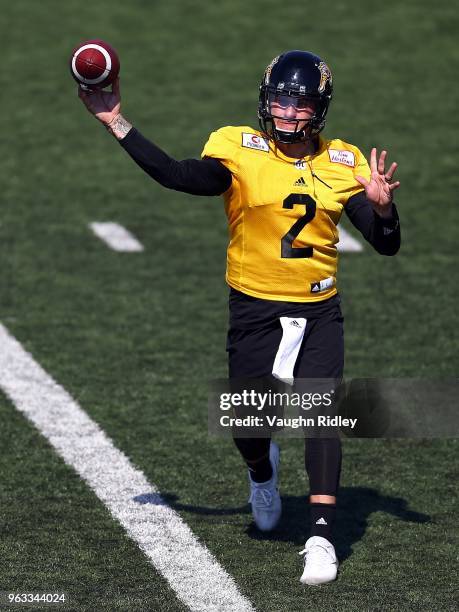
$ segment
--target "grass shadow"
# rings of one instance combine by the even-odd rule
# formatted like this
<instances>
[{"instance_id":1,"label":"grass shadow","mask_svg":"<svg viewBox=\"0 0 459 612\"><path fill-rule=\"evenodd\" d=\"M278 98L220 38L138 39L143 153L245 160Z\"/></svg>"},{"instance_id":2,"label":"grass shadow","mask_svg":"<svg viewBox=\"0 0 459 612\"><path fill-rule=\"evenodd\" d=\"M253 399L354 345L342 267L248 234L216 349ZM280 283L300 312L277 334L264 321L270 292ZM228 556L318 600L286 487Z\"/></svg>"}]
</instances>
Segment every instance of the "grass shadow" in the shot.
<instances>
[{"instance_id":1,"label":"grass shadow","mask_svg":"<svg viewBox=\"0 0 459 612\"><path fill-rule=\"evenodd\" d=\"M364 487L344 487L339 490L337 518L335 526L335 545L338 557L342 562L352 554L352 548L354 544L362 539L367 528L369 516L375 512L383 512L405 522L426 523L431 520L431 516L408 509L406 500L400 497L393 497L380 494L376 489ZM251 538L259 540L285 541L301 547L308 536L309 527L308 522L308 507L306 496L298 496L284 495L282 499L283 505L283 514L279 526L270 533L259 532L252 521L246 529L247 535ZM177 495L170 493L162 494L149 494L138 496L134 499L139 503L151 503L157 505L167 504L177 511L184 511L199 515L214 516L225 516L247 514L251 511L248 504L236 507L216 508L180 503Z\"/></svg>"}]
</instances>

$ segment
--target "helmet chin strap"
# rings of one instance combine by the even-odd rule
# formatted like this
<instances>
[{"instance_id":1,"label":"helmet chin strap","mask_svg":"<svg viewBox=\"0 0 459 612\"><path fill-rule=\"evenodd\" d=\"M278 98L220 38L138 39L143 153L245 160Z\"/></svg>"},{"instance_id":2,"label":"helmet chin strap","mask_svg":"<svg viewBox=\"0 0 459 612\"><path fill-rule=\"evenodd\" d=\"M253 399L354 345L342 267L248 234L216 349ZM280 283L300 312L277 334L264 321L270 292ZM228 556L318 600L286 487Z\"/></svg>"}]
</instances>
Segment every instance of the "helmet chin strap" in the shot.
<instances>
[{"instance_id":1,"label":"helmet chin strap","mask_svg":"<svg viewBox=\"0 0 459 612\"><path fill-rule=\"evenodd\" d=\"M260 120L260 126L262 130L268 138L274 141L274 143L279 142L283 144L298 144L307 142L312 140L316 137L316 133L312 134L308 123L302 130L289 132L277 129L275 126L274 119L272 118L265 118L263 122Z\"/></svg>"},{"instance_id":2,"label":"helmet chin strap","mask_svg":"<svg viewBox=\"0 0 459 612\"><path fill-rule=\"evenodd\" d=\"M312 139L311 131L308 124L304 128L300 130L295 130L291 132L279 129L275 127L274 119L272 122L272 132L274 140L276 140L284 144L297 144L306 142Z\"/></svg>"},{"instance_id":3,"label":"helmet chin strap","mask_svg":"<svg viewBox=\"0 0 459 612\"><path fill-rule=\"evenodd\" d=\"M281 142L287 144L295 144L304 142L310 139L306 137L305 129L299 131L289 132L275 128L274 127L273 133L280 137L275 139Z\"/></svg>"}]
</instances>

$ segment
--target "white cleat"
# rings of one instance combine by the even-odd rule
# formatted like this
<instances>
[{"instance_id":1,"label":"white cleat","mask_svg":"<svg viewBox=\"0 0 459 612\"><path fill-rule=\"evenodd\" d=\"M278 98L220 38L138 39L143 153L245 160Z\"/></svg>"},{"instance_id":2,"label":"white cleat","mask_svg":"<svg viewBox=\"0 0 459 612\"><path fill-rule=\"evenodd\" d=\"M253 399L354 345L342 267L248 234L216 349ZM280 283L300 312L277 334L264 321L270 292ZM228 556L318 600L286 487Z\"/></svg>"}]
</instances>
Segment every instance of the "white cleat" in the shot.
<instances>
[{"instance_id":1,"label":"white cleat","mask_svg":"<svg viewBox=\"0 0 459 612\"><path fill-rule=\"evenodd\" d=\"M299 554L304 554L304 570L300 580L301 583L309 585L317 585L327 583L335 580L337 576L338 562L333 544L323 537L317 536L313 536L306 541L305 548Z\"/></svg>"},{"instance_id":2,"label":"white cleat","mask_svg":"<svg viewBox=\"0 0 459 612\"><path fill-rule=\"evenodd\" d=\"M280 520L282 508L280 495L278 488L278 470L280 459L280 454L279 447L271 440L269 456L273 471L272 477L268 482L258 483L252 481L249 470L250 497L248 501L252 504L252 512L253 518L258 528L262 531L270 531L274 529Z\"/></svg>"}]
</instances>

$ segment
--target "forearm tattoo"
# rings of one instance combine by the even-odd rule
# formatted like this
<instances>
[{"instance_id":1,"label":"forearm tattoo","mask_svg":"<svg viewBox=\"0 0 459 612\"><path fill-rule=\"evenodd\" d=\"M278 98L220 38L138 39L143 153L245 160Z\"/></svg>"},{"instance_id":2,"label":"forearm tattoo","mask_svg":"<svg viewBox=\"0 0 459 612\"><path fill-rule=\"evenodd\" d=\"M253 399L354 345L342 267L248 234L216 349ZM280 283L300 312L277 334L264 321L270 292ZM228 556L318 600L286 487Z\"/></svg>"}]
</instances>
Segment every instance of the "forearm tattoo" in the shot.
<instances>
[{"instance_id":1,"label":"forearm tattoo","mask_svg":"<svg viewBox=\"0 0 459 612\"><path fill-rule=\"evenodd\" d=\"M120 113L106 126L108 131L114 135L118 140L120 140L125 137L132 128L132 124L130 124Z\"/></svg>"}]
</instances>

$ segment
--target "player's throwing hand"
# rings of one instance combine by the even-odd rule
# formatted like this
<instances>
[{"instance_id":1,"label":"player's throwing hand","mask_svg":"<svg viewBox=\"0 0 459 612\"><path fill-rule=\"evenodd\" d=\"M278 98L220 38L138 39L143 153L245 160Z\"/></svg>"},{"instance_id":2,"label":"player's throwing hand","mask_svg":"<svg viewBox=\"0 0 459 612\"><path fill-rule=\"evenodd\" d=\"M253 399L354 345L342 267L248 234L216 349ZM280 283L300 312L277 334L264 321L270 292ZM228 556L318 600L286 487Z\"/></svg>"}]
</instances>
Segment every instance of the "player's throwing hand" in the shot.
<instances>
[{"instance_id":1,"label":"player's throwing hand","mask_svg":"<svg viewBox=\"0 0 459 612\"><path fill-rule=\"evenodd\" d=\"M377 152L376 148L372 148L371 152L370 163L371 176L369 181L361 176L355 176L356 180L364 187L366 196L373 206L377 214L382 217L390 217L392 213L392 207L393 191L400 186L400 181L391 182L397 167L397 163L393 162L387 172L385 170L385 163L387 151L383 150L380 155L378 162L377 159Z\"/></svg>"},{"instance_id":2,"label":"player's throwing hand","mask_svg":"<svg viewBox=\"0 0 459 612\"><path fill-rule=\"evenodd\" d=\"M78 85L78 95L90 113L105 125L108 125L114 121L120 113L121 101L120 94L119 77L113 83L111 91L97 90L87 90Z\"/></svg>"}]
</instances>

